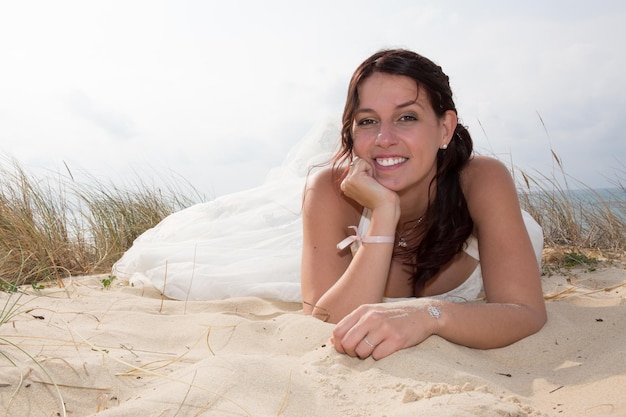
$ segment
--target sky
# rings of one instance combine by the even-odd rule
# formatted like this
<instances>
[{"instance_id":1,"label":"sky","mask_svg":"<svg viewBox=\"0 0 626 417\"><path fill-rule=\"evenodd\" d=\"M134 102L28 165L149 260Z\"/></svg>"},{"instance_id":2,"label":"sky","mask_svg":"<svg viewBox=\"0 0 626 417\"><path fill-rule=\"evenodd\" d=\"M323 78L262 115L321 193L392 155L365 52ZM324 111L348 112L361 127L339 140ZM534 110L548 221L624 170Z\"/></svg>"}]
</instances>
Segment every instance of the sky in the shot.
<instances>
[{"instance_id":1,"label":"sky","mask_svg":"<svg viewBox=\"0 0 626 417\"><path fill-rule=\"evenodd\" d=\"M419 52L441 65L449 76L461 122L470 128L477 152L493 155L526 172L551 176L556 169L551 149L559 156L566 174L590 187L609 187L626 176L626 144L623 127L626 121L626 6L624 1L528 0L523 2L442 0L336 0L108 1L28 1L0 2L0 152L4 164L13 159L29 172L72 172L115 182L139 175L147 182L183 177L208 199L261 185L270 169L282 162L292 147L310 131L341 117L347 85L353 70L367 57L381 48L403 47Z\"/></svg>"}]
</instances>

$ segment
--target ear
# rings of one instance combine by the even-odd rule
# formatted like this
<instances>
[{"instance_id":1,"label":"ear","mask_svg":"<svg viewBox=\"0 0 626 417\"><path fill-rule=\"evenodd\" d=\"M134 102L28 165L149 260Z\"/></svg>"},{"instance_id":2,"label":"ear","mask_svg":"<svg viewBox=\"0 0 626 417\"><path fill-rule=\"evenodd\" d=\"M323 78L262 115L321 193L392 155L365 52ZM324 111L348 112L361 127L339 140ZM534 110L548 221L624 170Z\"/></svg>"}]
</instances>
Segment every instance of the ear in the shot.
<instances>
[{"instance_id":1,"label":"ear","mask_svg":"<svg viewBox=\"0 0 626 417\"><path fill-rule=\"evenodd\" d=\"M440 117L441 133L441 139L440 148L447 147L453 136L458 123L458 118L456 113L451 110L447 110L444 115Z\"/></svg>"}]
</instances>

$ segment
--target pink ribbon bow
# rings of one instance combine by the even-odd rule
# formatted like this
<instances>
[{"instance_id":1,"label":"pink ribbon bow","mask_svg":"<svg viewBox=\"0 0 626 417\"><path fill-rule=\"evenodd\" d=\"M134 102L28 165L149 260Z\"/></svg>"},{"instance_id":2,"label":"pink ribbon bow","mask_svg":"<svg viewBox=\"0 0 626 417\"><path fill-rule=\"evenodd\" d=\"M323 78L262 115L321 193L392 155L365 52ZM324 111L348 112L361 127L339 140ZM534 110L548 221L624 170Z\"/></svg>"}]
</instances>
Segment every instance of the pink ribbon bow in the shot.
<instances>
[{"instance_id":1,"label":"pink ribbon bow","mask_svg":"<svg viewBox=\"0 0 626 417\"><path fill-rule=\"evenodd\" d=\"M395 237L391 236L360 236L357 226L348 226L355 231L355 235L349 236L337 244L337 249L342 250L349 246L355 242L370 243L395 243Z\"/></svg>"}]
</instances>

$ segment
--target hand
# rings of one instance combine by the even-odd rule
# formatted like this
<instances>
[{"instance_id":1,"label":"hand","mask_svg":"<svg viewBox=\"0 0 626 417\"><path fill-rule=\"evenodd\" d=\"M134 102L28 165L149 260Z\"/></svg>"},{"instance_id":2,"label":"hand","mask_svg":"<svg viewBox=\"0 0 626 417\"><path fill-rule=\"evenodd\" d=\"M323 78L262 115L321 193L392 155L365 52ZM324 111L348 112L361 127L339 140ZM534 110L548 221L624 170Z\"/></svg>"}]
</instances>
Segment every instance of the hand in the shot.
<instances>
[{"instance_id":1,"label":"hand","mask_svg":"<svg viewBox=\"0 0 626 417\"><path fill-rule=\"evenodd\" d=\"M404 303L391 303L387 304L373 304L360 306L338 323L334 330L331 341L338 352L363 359L370 356L377 361L399 350L419 344L428 337L436 332L438 323L427 313L427 305L408 305Z\"/></svg>"},{"instance_id":2,"label":"hand","mask_svg":"<svg viewBox=\"0 0 626 417\"><path fill-rule=\"evenodd\" d=\"M341 182L341 189L345 195L351 198L363 206L373 210L384 205L391 204L399 205L399 196L394 191L390 190L382 185L374 178L372 166L366 161L360 158L355 157L346 178Z\"/></svg>"}]
</instances>

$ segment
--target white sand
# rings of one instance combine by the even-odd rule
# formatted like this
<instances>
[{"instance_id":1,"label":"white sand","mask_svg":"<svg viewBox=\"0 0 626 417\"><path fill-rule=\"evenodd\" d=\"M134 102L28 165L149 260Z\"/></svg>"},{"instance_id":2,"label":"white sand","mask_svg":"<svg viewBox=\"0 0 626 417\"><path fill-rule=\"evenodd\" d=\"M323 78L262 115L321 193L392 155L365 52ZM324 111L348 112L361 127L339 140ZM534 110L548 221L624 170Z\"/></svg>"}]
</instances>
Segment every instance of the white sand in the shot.
<instances>
[{"instance_id":1,"label":"white sand","mask_svg":"<svg viewBox=\"0 0 626 417\"><path fill-rule=\"evenodd\" d=\"M37 292L31 289L18 300L19 313L0 327L0 412L9 416L174 416L521 416L626 416L626 269L621 265L589 273L579 272L568 281L565 276L544 277L544 289L548 299L549 322L541 332L511 346L487 351L465 348L436 337L380 361L355 359L336 353L328 342L333 326L303 315L300 306L251 298L212 302L162 301L159 292L129 287L127 283L114 281L110 289L104 289L98 276L69 279L65 289L50 288ZM8 295L1 293L2 307ZM17 344L24 352L7 343Z\"/></svg>"}]
</instances>

